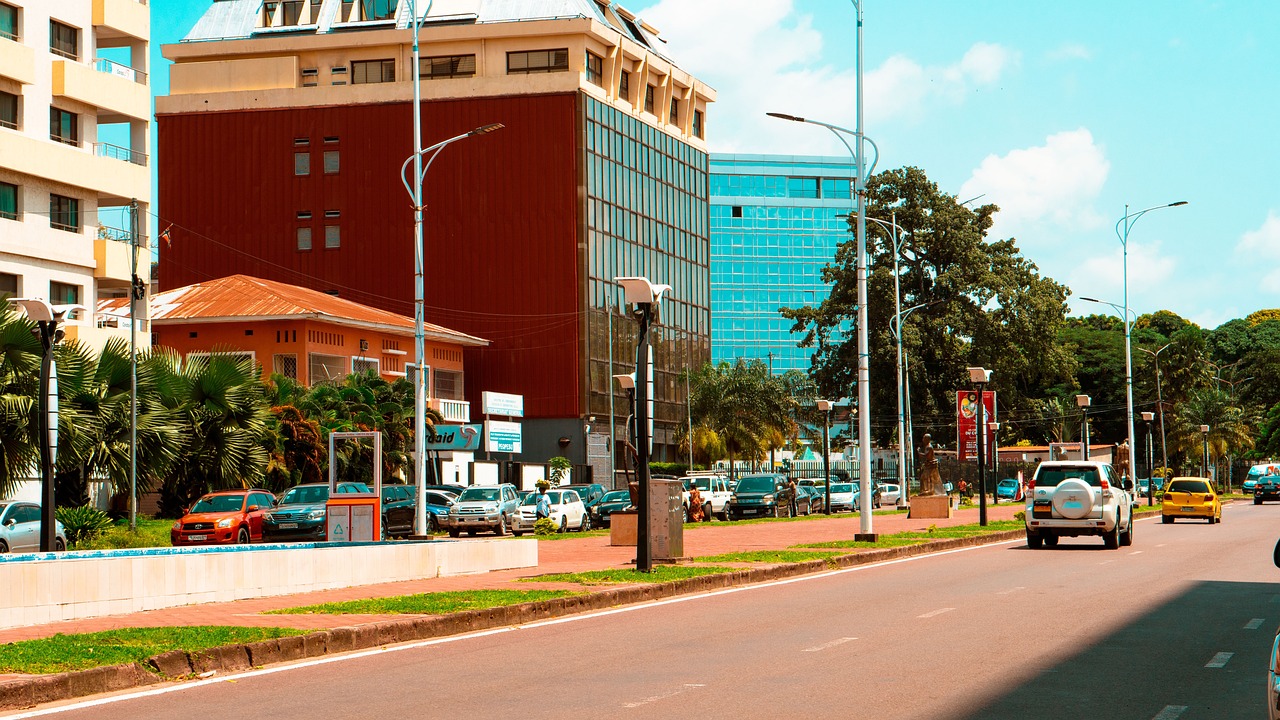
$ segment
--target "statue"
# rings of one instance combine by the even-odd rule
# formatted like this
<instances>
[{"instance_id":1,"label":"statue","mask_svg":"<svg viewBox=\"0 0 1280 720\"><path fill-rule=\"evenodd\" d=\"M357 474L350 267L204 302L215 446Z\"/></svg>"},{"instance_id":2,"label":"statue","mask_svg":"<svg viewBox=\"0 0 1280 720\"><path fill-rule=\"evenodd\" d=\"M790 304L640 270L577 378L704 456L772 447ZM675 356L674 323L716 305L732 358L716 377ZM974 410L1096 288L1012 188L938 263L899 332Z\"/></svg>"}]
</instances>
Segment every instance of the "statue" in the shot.
<instances>
[{"instance_id":1,"label":"statue","mask_svg":"<svg viewBox=\"0 0 1280 720\"><path fill-rule=\"evenodd\" d=\"M940 495L941 481L936 457L930 434L924 434L923 439L923 446L917 450L920 461L920 470L918 479L920 486L919 495L934 496Z\"/></svg>"}]
</instances>

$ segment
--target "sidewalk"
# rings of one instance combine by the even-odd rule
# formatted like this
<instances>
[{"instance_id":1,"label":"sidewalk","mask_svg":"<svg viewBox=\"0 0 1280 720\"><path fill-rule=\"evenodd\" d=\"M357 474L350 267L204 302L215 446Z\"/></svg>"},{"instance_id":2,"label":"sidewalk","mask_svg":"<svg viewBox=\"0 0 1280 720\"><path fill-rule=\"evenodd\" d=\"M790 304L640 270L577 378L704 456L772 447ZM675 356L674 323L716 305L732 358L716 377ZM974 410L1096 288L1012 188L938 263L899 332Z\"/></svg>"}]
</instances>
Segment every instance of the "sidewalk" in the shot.
<instances>
[{"instance_id":1,"label":"sidewalk","mask_svg":"<svg viewBox=\"0 0 1280 720\"><path fill-rule=\"evenodd\" d=\"M206 604L0 630L0 643L66 634L92 632L128 627L215 625L287 627L317 630L351 626L405 617L401 615L262 615L266 611L320 603L431 592L488 589L582 589L575 584L517 582L521 578L546 574L624 567L635 558L634 547L611 547L607 536L540 541L538 567L481 574L425 579L223 603ZM750 524L716 522L685 527L684 537L685 555L695 557L740 551L784 549L794 545L849 539L860 530L858 515L846 514L824 518ZM926 528L978 523L978 509L956 510L950 519L908 519L906 514L874 515L873 530L882 535ZM988 520L1011 520L1024 505L1006 504L988 507Z\"/></svg>"}]
</instances>

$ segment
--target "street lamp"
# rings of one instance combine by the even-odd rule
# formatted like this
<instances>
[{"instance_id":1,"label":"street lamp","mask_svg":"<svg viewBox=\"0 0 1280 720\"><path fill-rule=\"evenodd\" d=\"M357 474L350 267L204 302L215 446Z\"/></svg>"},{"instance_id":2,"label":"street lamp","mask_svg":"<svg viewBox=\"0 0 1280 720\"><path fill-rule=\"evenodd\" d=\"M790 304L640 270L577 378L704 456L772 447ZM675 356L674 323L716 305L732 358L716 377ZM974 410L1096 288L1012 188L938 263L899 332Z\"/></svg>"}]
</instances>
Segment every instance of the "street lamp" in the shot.
<instances>
[{"instance_id":1,"label":"street lamp","mask_svg":"<svg viewBox=\"0 0 1280 720\"><path fill-rule=\"evenodd\" d=\"M980 515L980 526L988 525L986 498L986 473L984 452L986 428L984 391L985 385L990 382L991 371L981 367L968 367L970 379L977 388L977 403L978 407L975 427L977 438L977 459L979 470Z\"/></svg>"},{"instance_id":2,"label":"street lamp","mask_svg":"<svg viewBox=\"0 0 1280 720\"><path fill-rule=\"evenodd\" d=\"M629 413L625 422L624 431L626 438L626 444L631 454L635 452L633 421L635 409L635 373L613 375L613 378L625 392L629 409ZM625 467L626 463L624 463L624 470L626 474L629 490L630 484L630 473ZM611 453L615 453L614 445L617 437L611 437ZM624 460L631 455L626 454Z\"/></svg>"},{"instance_id":3,"label":"street lamp","mask_svg":"<svg viewBox=\"0 0 1280 720\"><path fill-rule=\"evenodd\" d=\"M1147 494L1148 506L1152 506L1154 494L1153 457L1151 424L1154 418L1154 412L1143 411L1141 416L1146 425L1146 467L1148 478L1148 490Z\"/></svg>"},{"instance_id":4,"label":"street lamp","mask_svg":"<svg viewBox=\"0 0 1280 720\"><path fill-rule=\"evenodd\" d=\"M824 413L823 438L823 473L825 492L824 513L830 515L830 491L829 449L830 412L834 404L831 400L816 400L817 409Z\"/></svg>"},{"instance_id":5,"label":"street lamp","mask_svg":"<svg viewBox=\"0 0 1280 720\"><path fill-rule=\"evenodd\" d=\"M1199 427L1203 439L1202 462L1202 470L1201 477L1209 478L1208 471L1208 461L1209 457L1208 444L1208 436L1210 429L1209 425L1202 424Z\"/></svg>"},{"instance_id":6,"label":"street lamp","mask_svg":"<svg viewBox=\"0 0 1280 720\"><path fill-rule=\"evenodd\" d=\"M414 210L415 300L415 359L417 370L414 383L415 410L414 415L414 475L418 490L415 523L415 535L426 536L428 528L426 505L426 425L425 420L426 402L425 343L423 215L422 185L426 174L439 153L448 145L473 136L488 134L505 126L499 123L482 126L424 149L418 149L402 164L401 179L412 201ZM420 117L417 76L415 68L414 132L416 149L421 147ZM406 175L409 164L413 164L413 184ZM417 37L415 29L414 44L414 61L417 68ZM428 156L425 167L422 162L424 156Z\"/></svg>"},{"instance_id":7,"label":"street lamp","mask_svg":"<svg viewBox=\"0 0 1280 720\"><path fill-rule=\"evenodd\" d=\"M1087 416L1091 401L1090 396L1078 393L1075 397L1077 405L1081 408L1082 412L1081 448L1081 456L1082 460L1089 460L1090 455L1089 440L1089 430Z\"/></svg>"},{"instance_id":8,"label":"street lamp","mask_svg":"<svg viewBox=\"0 0 1280 720\"><path fill-rule=\"evenodd\" d=\"M1148 350L1144 348L1138 348L1143 352L1147 353L1153 357L1156 366L1158 401L1158 406L1157 410L1160 417L1160 423L1162 447L1162 466L1161 479L1164 480L1168 471L1168 464L1166 438L1163 408L1161 375L1158 358L1159 354L1171 347L1174 343L1168 343L1156 351Z\"/></svg>"},{"instance_id":9,"label":"street lamp","mask_svg":"<svg viewBox=\"0 0 1280 720\"><path fill-rule=\"evenodd\" d=\"M64 332L58 329L58 324L68 319L72 313L88 309L80 304L52 305L43 299L11 298L10 302L23 308L28 318L36 323L42 349L39 389L38 417L42 488L40 543L40 552L52 552L55 548L56 535L54 466L57 452L58 417L58 395L56 363L53 357L53 348L62 339Z\"/></svg>"},{"instance_id":10,"label":"street lamp","mask_svg":"<svg viewBox=\"0 0 1280 720\"><path fill-rule=\"evenodd\" d=\"M1128 440L1131 451L1125 466L1121 470L1125 477L1136 479L1136 473L1131 471L1133 462L1131 449L1135 447L1132 429L1133 403L1132 386L1132 359L1129 338L1130 319L1137 314L1125 307L1111 302L1090 297L1080 297L1085 301L1110 306L1116 313L1120 315L1125 328L1126 381L1127 385L1126 405L1129 422L1129 431Z\"/></svg>"},{"instance_id":11,"label":"street lamp","mask_svg":"<svg viewBox=\"0 0 1280 720\"><path fill-rule=\"evenodd\" d=\"M909 484L906 473L906 457L914 459L913 437L906 427L906 414L910 409L909 378L909 368L906 364L901 336L902 324L913 311L941 303L941 299L915 305L902 311L895 291L895 305L899 307L894 317L890 318L890 330L895 339L897 355L898 403L898 426L899 448L898 458L900 495L899 506L909 506ZM895 286L897 282L896 273L896 255L895 258ZM909 443L911 447L910 453L906 452Z\"/></svg>"},{"instance_id":12,"label":"street lamp","mask_svg":"<svg viewBox=\"0 0 1280 720\"><path fill-rule=\"evenodd\" d=\"M1128 288L1127 281L1127 247L1130 230L1139 218L1149 212L1160 209L1187 205L1188 201L1177 201L1171 203L1149 207L1131 214L1127 203L1125 207L1125 214L1117 223L1115 227L1116 234L1122 245L1122 265L1125 351L1126 359L1127 433L1129 448L1134 448L1134 432L1133 380L1132 371L1131 336L1132 323L1129 318Z\"/></svg>"},{"instance_id":13,"label":"street lamp","mask_svg":"<svg viewBox=\"0 0 1280 720\"><path fill-rule=\"evenodd\" d=\"M651 447L650 407L653 390L653 372L649 336L650 325L659 317L660 300L671 287L667 285L654 284L644 277L616 277L615 282L623 288L625 302L634 305L639 326L635 374L636 396L635 403L638 494L636 570L648 573L652 568L652 563L649 497L649 459Z\"/></svg>"},{"instance_id":14,"label":"street lamp","mask_svg":"<svg viewBox=\"0 0 1280 720\"><path fill-rule=\"evenodd\" d=\"M998 470L998 454L999 450L998 437L998 432L1000 423L992 421L987 423L987 429L989 430L992 441L991 460L993 480L993 505L998 505L998 489L1000 480Z\"/></svg>"}]
</instances>

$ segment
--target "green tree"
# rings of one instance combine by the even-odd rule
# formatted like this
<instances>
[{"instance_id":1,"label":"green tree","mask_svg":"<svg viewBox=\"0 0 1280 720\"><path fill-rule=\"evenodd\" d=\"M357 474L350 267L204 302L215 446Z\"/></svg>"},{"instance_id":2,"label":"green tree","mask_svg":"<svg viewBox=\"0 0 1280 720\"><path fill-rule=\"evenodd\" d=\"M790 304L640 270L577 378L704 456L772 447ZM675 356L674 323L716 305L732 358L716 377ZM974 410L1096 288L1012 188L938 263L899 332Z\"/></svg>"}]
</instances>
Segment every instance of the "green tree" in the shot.
<instances>
[{"instance_id":1,"label":"green tree","mask_svg":"<svg viewBox=\"0 0 1280 720\"><path fill-rule=\"evenodd\" d=\"M42 351L40 342L34 335L35 324L16 311L8 302L0 303L0 496L8 496L39 460L39 451L36 439L38 425L36 396L38 391L38 376Z\"/></svg>"},{"instance_id":2,"label":"green tree","mask_svg":"<svg viewBox=\"0 0 1280 720\"><path fill-rule=\"evenodd\" d=\"M701 425L713 430L724 444L732 475L736 459L762 459L767 449L769 436L772 431L790 432L797 403L787 392L786 387L778 378L771 376L765 363L758 360L747 361L740 359L735 363L707 364L695 372L691 380L691 396L690 407L695 425Z\"/></svg>"},{"instance_id":3,"label":"green tree","mask_svg":"<svg viewBox=\"0 0 1280 720\"><path fill-rule=\"evenodd\" d=\"M1170 425L1168 439L1170 447L1182 453L1187 466L1198 468L1205 436L1199 431L1202 425L1209 425L1208 441L1210 461L1215 462L1221 458L1238 455L1255 447L1252 423L1242 408L1234 402L1228 393L1211 388L1192 390L1186 399L1180 403Z\"/></svg>"}]
</instances>

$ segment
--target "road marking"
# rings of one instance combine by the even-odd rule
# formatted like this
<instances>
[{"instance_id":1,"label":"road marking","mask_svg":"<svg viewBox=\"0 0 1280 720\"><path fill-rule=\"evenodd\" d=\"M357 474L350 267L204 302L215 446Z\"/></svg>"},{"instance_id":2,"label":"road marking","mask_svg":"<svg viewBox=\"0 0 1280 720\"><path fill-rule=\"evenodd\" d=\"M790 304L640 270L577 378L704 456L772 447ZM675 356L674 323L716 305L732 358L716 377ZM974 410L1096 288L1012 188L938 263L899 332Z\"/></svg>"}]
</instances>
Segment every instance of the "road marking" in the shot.
<instances>
[{"instance_id":1,"label":"road marking","mask_svg":"<svg viewBox=\"0 0 1280 720\"><path fill-rule=\"evenodd\" d=\"M622 707L629 709L635 708L670 698L693 689L705 687L705 684L697 684L687 683L682 686L662 694L648 697L642 700L623 704Z\"/></svg>"},{"instance_id":2,"label":"road marking","mask_svg":"<svg viewBox=\"0 0 1280 720\"><path fill-rule=\"evenodd\" d=\"M1026 589L1025 586L1018 586L1011 589L1003 591L996 593L998 595L1005 595L1009 594Z\"/></svg>"},{"instance_id":3,"label":"road marking","mask_svg":"<svg viewBox=\"0 0 1280 720\"><path fill-rule=\"evenodd\" d=\"M1216 669L1225 667L1234 654L1229 652L1219 652L1203 667Z\"/></svg>"},{"instance_id":4,"label":"road marking","mask_svg":"<svg viewBox=\"0 0 1280 720\"><path fill-rule=\"evenodd\" d=\"M851 641L857 640L857 637L843 637L818 646L804 649L803 652L816 652L832 648Z\"/></svg>"},{"instance_id":5,"label":"road marking","mask_svg":"<svg viewBox=\"0 0 1280 720\"><path fill-rule=\"evenodd\" d=\"M1128 554L1132 555L1142 554L1143 551L1139 550L1137 551L1133 551Z\"/></svg>"},{"instance_id":6,"label":"road marking","mask_svg":"<svg viewBox=\"0 0 1280 720\"><path fill-rule=\"evenodd\" d=\"M1188 708L1188 706L1179 706L1169 705L1162 709L1152 720L1175 720L1181 716Z\"/></svg>"},{"instance_id":7,"label":"road marking","mask_svg":"<svg viewBox=\"0 0 1280 720\"><path fill-rule=\"evenodd\" d=\"M1163 547L1166 545L1163 543L1159 544L1158 544L1154 547Z\"/></svg>"},{"instance_id":8,"label":"road marking","mask_svg":"<svg viewBox=\"0 0 1280 720\"><path fill-rule=\"evenodd\" d=\"M1260 628L1264 621L1264 618L1254 618L1249 621L1244 627L1245 630L1256 630Z\"/></svg>"},{"instance_id":9,"label":"road marking","mask_svg":"<svg viewBox=\"0 0 1280 720\"><path fill-rule=\"evenodd\" d=\"M920 615L918 618L925 619L934 617L945 613L953 610L956 608L944 608Z\"/></svg>"}]
</instances>

